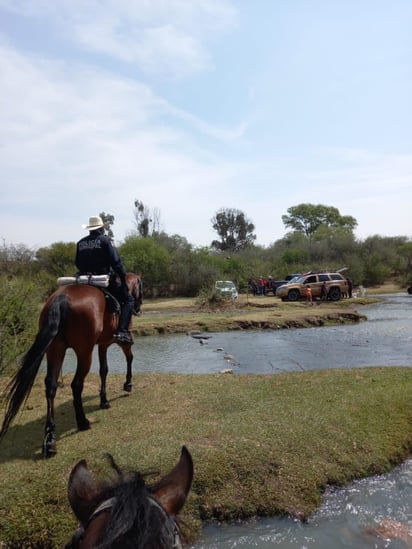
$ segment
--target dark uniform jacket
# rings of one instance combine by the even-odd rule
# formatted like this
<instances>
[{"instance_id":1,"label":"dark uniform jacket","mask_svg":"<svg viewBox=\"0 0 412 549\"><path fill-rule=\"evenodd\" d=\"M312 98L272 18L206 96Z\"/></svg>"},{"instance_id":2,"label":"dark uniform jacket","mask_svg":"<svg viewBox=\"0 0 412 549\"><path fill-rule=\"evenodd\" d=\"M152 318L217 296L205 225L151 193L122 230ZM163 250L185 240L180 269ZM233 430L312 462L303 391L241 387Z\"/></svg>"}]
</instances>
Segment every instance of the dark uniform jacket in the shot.
<instances>
[{"instance_id":1,"label":"dark uniform jacket","mask_svg":"<svg viewBox=\"0 0 412 549\"><path fill-rule=\"evenodd\" d=\"M124 283L126 274L120 257L110 238L104 234L104 229L92 231L77 243L75 262L80 274L110 274L114 272L119 276L120 280Z\"/></svg>"}]
</instances>

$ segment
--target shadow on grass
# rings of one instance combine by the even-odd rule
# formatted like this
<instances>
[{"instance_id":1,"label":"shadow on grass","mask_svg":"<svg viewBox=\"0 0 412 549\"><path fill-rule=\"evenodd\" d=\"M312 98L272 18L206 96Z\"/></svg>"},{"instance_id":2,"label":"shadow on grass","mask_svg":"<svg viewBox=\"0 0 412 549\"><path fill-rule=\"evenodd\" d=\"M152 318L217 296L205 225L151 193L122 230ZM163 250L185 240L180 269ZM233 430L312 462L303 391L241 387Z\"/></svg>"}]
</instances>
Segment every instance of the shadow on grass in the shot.
<instances>
[{"instance_id":1,"label":"shadow on grass","mask_svg":"<svg viewBox=\"0 0 412 549\"><path fill-rule=\"evenodd\" d=\"M46 399L44 399L45 414L41 418L37 418L22 425L14 423L10 427L6 435L0 444L0 464L19 459L36 461L43 460L42 447L44 435L44 429L46 418ZM68 400L55 407L55 418L57 446L61 439L75 435L78 433L75 416L74 408L72 400ZM86 417L96 412L101 412L104 414L110 414L110 409L105 410L100 408L100 403L98 399L95 395L83 396L83 404ZM110 403L129 396L129 393L123 393L110 399ZM18 418L22 413L26 415L30 414L30 409L26 408L16 417Z\"/></svg>"}]
</instances>

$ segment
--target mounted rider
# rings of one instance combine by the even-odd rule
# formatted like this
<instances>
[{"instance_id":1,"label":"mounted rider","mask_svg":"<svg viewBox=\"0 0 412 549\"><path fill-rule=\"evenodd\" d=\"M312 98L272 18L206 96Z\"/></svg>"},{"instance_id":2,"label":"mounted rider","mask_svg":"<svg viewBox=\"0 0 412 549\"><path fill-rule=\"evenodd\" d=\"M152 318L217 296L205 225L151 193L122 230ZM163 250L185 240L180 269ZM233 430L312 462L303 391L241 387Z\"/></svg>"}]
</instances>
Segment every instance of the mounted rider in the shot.
<instances>
[{"instance_id":1,"label":"mounted rider","mask_svg":"<svg viewBox=\"0 0 412 549\"><path fill-rule=\"evenodd\" d=\"M104 223L100 216L90 216L88 225L82 225L83 228L89 230L89 234L77 242L75 262L79 275L95 275L110 274L110 280L108 290L114 295L121 305L121 312L118 329L114 336L118 341L126 343L134 343L129 330L134 303L134 299L130 294L126 281L126 272L118 252L109 236L105 234L105 228Z\"/></svg>"}]
</instances>

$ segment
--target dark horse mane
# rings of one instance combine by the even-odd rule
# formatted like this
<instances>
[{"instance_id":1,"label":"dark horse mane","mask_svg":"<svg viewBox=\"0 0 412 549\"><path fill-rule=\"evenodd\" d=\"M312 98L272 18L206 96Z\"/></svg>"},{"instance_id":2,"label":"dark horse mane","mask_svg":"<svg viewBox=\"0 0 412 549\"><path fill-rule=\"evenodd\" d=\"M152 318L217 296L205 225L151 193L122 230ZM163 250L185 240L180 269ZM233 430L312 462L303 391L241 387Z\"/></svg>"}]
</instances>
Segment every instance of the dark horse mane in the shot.
<instances>
[{"instance_id":1,"label":"dark horse mane","mask_svg":"<svg viewBox=\"0 0 412 549\"><path fill-rule=\"evenodd\" d=\"M183 540L177 521L177 514L184 505L191 486L193 475L193 462L189 451L183 446L179 461L169 473L153 484L146 484L145 477L154 472L144 475L139 472L122 473L111 456L106 454L117 475L116 481L99 483L93 479L85 460L81 460L72 470L69 481L68 494L71 507L79 521L79 525L70 542L66 545L65 549L74 549L82 547L97 549L129 549L138 547L142 549L181 549Z\"/></svg>"},{"instance_id":2,"label":"dark horse mane","mask_svg":"<svg viewBox=\"0 0 412 549\"><path fill-rule=\"evenodd\" d=\"M115 469L120 474L117 480L112 484L104 483L100 484L99 496L96 502L96 508L105 501L114 498L114 502L111 508L111 512L105 530L105 541L98 545L98 549L130 549L138 547L150 547L162 549L168 549L170 545L171 533L165 526L165 516L160 507L153 504L149 489L145 481L146 476L139 472L129 472L126 477L119 470L116 465L112 462ZM76 533L70 543L66 545L67 549L76 547L76 540L80 535ZM112 461L112 457L108 455L108 459Z\"/></svg>"}]
</instances>

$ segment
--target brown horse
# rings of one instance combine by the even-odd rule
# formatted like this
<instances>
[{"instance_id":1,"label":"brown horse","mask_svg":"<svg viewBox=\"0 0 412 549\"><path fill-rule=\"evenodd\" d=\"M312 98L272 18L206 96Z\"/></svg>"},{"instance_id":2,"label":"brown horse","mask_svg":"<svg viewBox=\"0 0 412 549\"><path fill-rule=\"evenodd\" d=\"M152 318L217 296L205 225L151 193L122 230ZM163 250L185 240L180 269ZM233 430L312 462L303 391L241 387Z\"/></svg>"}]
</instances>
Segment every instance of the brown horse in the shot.
<instances>
[{"instance_id":1,"label":"brown horse","mask_svg":"<svg viewBox=\"0 0 412 549\"><path fill-rule=\"evenodd\" d=\"M193 462L189 450L183 445L180 458L173 470L153 486L147 486L139 472L126 476L119 470L112 457L108 456L118 476L118 480L113 484L97 484L83 459L77 463L70 475L68 487L68 496L70 504L79 522L78 527L70 542L66 545L66 549L119 548L164 549L181 549L183 545L179 528L175 520L177 514L183 506L190 490L193 478Z\"/></svg>"},{"instance_id":2,"label":"brown horse","mask_svg":"<svg viewBox=\"0 0 412 549\"><path fill-rule=\"evenodd\" d=\"M132 366L133 356L130 343L120 343L113 338L119 322L118 305L113 298L95 286L75 284L61 287L49 297L40 314L38 333L33 344L25 356L20 367L7 387L5 400L7 407L0 435L0 441L6 433L11 422L29 395L45 353L47 357L47 371L45 382L47 405L47 415L43 448L44 458L56 454L55 422L54 417L54 401L58 385L58 380L67 348L74 349L77 359L77 368L71 384L77 425L79 430L87 430L90 424L84 413L82 398L84 381L91 367L93 348L98 344L98 351L101 383L100 394L100 408L110 408L106 395L106 379L108 371L107 356L107 349L114 342L118 343L124 352L127 363L127 372L124 390L130 392L132 387ZM140 276L128 272L126 279L129 290L134 299L134 314L138 314L142 298L142 285Z\"/></svg>"}]
</instances>

